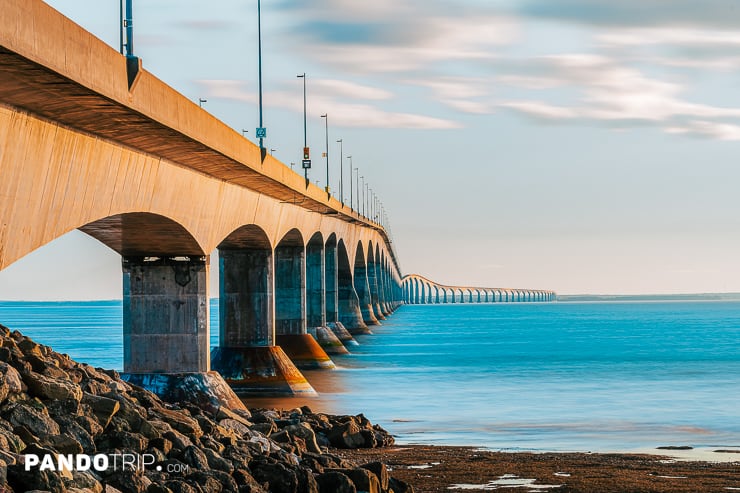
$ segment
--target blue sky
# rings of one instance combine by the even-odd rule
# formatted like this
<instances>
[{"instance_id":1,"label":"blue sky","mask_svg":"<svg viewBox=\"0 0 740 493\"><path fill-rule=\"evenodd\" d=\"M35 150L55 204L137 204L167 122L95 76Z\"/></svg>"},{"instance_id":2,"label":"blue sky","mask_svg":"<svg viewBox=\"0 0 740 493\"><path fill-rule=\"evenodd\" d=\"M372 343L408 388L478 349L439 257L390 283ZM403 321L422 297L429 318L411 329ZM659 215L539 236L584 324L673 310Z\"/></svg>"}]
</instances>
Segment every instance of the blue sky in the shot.
<instances>
[{"instance_id":1,"label":"blue sky","mask_svg":"<svg viewBox=\"0 0 740 493\"><path fill-rule=\"evenodd\" d=\"M443 283L552 289L562 293L623 293L740 292L740 195L736 191L740 178L740 29L740 5L733 1L645 0L497 0L420 1L266 0L262 4L266 145L283 162L300 162L302 144L302 83L295 74L307 72L309 140L315 163L324 146L324 113L329 113L331 188L338 191L340 137L347 155L383 201L391 220L395 243L405 272L422 274ZM256 2L231 1L149 0L135 2L135 51L149 70L193 100L207 99L204 108L236 129L253 133L258 121ZM120 297L119 256L76 232L0 272L0 299ZM118 46L118 4L88 0L55 0L49 3L113 46ZM323 186L325 175L323 163L309 177ZM344 161L345 195L350 163Z\"/></svg>"}]
</instances>

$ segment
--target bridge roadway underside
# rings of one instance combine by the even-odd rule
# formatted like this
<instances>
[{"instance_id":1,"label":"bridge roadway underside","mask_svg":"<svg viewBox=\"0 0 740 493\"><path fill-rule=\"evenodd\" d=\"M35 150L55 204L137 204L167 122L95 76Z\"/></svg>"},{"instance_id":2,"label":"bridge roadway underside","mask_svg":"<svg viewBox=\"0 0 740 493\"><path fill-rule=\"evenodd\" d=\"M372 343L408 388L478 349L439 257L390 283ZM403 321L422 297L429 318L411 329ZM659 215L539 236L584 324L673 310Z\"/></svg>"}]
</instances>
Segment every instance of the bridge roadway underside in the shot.
<instances>
[{"instance_id":1,"label":"bridge roadway underside","mask_svg":"<svg viewBox=\"0 0 740 493\"><path fill-rule=\"evenodd\" d=\"M313 393L290 356L302 367L332 367L324 348L337 352L356 343L350 332L362 333L401 304L400 267L385 230L313 185L142 68L129 88L124 57L40 0L5 0L0 11L0 254L0 270L68 232L79 229L119 253L122 259L124 339L124 370L131 379L167 395L198 387L211 393L209 399L235 399L215 368L240 393ZM209 351L209 253L219 249L220 342L211 355Z\"/></svg>"}]
</instances>

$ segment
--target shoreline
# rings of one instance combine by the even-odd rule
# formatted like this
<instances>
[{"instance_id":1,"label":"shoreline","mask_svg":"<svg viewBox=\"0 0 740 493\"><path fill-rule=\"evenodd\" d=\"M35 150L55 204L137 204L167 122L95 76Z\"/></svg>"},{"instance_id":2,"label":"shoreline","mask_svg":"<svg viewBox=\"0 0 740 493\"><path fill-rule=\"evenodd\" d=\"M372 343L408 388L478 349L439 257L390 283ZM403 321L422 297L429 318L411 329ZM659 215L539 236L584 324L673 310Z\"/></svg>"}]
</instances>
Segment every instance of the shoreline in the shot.
<instances>
[{"instance_id":1,"label":"shoreline","mask_svg":"<svg viewBox=\"0 0 740 493\"><path fill-rule=\"evenodd\" d=\"M740 490L740 453L735 462L680 461L668 455L615 453L564 453L498 452L469 447L414 445L396 445L385 449L337 451L337 455L347 460L358 461L380 461L387 464L393 475L414 486L415 491L429 493L460 491L476 492L487 491L541 491L599 493L653 492L661 493Z\"/></svg>"}]
</instances>

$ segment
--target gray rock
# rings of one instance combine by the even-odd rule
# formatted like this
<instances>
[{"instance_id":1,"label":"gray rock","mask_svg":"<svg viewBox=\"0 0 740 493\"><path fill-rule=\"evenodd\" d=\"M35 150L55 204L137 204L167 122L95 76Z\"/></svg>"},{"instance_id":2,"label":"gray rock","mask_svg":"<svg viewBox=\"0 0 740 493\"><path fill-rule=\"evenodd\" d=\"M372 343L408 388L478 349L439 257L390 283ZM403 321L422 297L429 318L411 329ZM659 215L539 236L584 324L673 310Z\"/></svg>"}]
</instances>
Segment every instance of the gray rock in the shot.
<instances>
[{"instance_id":1,"label":"gray rock","mask_svg":"<svg viewBox=\"0 0 740 493\"><path fill-rule=\"evenodd\" d=\"M36 396L42 399L57 400L72 400L78 402L82 399L83 392L80 386L71 381L60 378L55 378L40 374L33 371L23 375L23 381L27 386L31 395ZM59 370L64 376L68 378L66 374L61 370Z\"/></svg>"},{"instance_id":2,"label":"gray rock","mask_svg":"<svg viewBox=\"0 0 740 493\"><path fill-rule=\"evenodd\" d=\"M300 423L302 424L287 426L284 430L295 436L299 437L305 441L306 449L310 452L320 454L321 450L317 443L315 434L311 427L306 423Z\"/></svg>"},{"instance_id":3,"label":"gray rock","mask_svg":"<svg viewBox=\"0 0 740 493\"><path fill-rule=\"evenodd\" d=\"M33 407L22 403L15 403L5 412L5 418L14 426L24 426L36 437L48 435L58 435L60 431L59 425L49 416Z\"/></svg>"},{"instance_id":4,"label":"gray rock","mask_svg":"<svg viewBox=\"0 0 740 493\"><path fill-rule=\"evenodd\" d=\"M353 418L347 421L347 422L335 425L331 430L328 435L329 440L334 447L351 449L363 447L365 444L365 438L362 434L358 425Z\"/></svg>"},{"instance_id":5,"label":"gray rock","mask_svg":"<svg viewBox=\"0 0 740 493\"><path fill-rule=\"evenodd\" d=\"M191 466L196 469L208 469L209 466L207 457L200 449L192 445L185 448L179 458L185 463Z\"/></svg>"},{"instance_id":6,"label":"gray rock","mask_svg":"<svg viewBox=\"0 0 740 493\"><path fill-rule=\"evenodd\" d=\"M120 409L120 403L116 400L84 392L81 401L84 404L90 406L95 417L103 428L107 427L111 419Z\"/></svg>"},{"instance_id":7,"label":"gray rock","mask_svg":"<svg viewBox=\"0 0 740 493\"><path fill-rule=\"evenodd\" d=\"M320 493L358 493L354 485L348 476L340 472L334 471L326 472L320 475L316 478L319 488Z\"/></svg>"},{"instance_id":8,"label":"gray rock","mask_svg":"<svg viewBox=\"0 0 740 493\"><path fill-rule=\"evenodd\" d=\"M377 477L380 483L380 486L383 491L387 490L389 487L389 480L390 476L386 465L380 462L372 462L362 465L361 467L370 471Z\"/></svg>"},{"instance_id":9,"label":"gray rock","mask_svg":"<svg viewBox=\"0 0 740 493\"><path fill-rule=\"evenodd\" d=\"M297 493L298 485L298 479L295 472L279 462L273 464L260 462L256 464L252 465L251 473L255 480L259 482L268 484L268 491L276 493Z\"/></svg>"}]
</instances>

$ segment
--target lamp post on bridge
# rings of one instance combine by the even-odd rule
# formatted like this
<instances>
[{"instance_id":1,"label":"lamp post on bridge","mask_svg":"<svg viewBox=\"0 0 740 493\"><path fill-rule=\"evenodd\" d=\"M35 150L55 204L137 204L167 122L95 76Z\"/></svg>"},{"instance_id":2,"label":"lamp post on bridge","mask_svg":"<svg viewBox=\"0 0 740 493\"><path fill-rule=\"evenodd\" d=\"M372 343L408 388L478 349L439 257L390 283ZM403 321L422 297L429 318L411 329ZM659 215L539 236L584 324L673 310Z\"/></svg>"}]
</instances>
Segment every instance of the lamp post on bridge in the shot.
<instances>
[{"instance_id":1,"label":"lamp post on bridge","mask_svg":"<svg viewBox=\"0 0 740 493\"><path fill-rule=\"evenodd\" d=\"M328 113L320 116L325 119L325 126L326 148L326 187L327 199L331 198L330 197L329 172L329 148L328 127Z\"/></svg>"},{"instance_id":2,"label":"lamp post on bridge","mask_svg":"<svg viewBox=\"0 0 740 493\"><path fill-rule=\"evenodd\" d=\"M343 206L344 204L343 180L343 157L344 159L343 150L343 139L338 139L337 142L340 143L340 177L339 188L340 200Z\"/></svg>"},{"instance_id":3,"label":"lamp post on bridge","mask_svg":"<svg viewBox=\"0 0 740 493\"><path fill-rule=\"evenodd\" d=\"M364 176L361 176L362 182L362 189L361 187L362 193L362 216L365 217L365 193L366 185L364 180ZM358 199L360 198L358 193Z\"/></svg>"},{"instance_id":4,"label":"lamp post on bridge","mask_svg":"<svg viewBox=\"0 0 740 493\"><path fill-rule=\"evenodd\" d=\"M355 173L356 187L357 197L358 195L357 210L357 211L359 215L360 207L360 201L359 203L360 198L359 179L359 168L354 168Z\"/></svg>"},{"instance_id":5,"label":"lamp post on bridge","mask_svg":"<svg viewBox=\"0 0 740 493\"><path fill-rule=\"evenodd\" d=\"M350 207L353 211L353 169L352 156L350 155L346 157L350 160L350 179L349 183L350 195Z\"/></svg>"},{"instance_id":6,"label":"lamp post on bridge","mask_svg":"<svg viewBox=\"0 0 740 493\"><path fill-rule=\"evenodd\" d=\"M262 78L262 54L261 31L261 0L258 0L258 69L258 77L259 99L259 127L257 128L256 135L259 139L259 145L262 160L264 157L265 149L263 144L263 140L266 136L266 130L263 125L263 101Z\"/></svg>"},{"instance_id":7,"label":"lamp post on bridge","mask_svg":"<svg viewBox=\"0 0 740 493\"><path fill-rule=\"evenodd\" d=\"M307 143L307 109L306 86L306 81L307 77L305 72L296 76L303 79L303 112L304 134L304 140L303 157L302 166L304 170L304 177L307 187L309 182L308 175L308 170L311 166L310 155L309 149Z\"/></svg>"}]
</instances>

